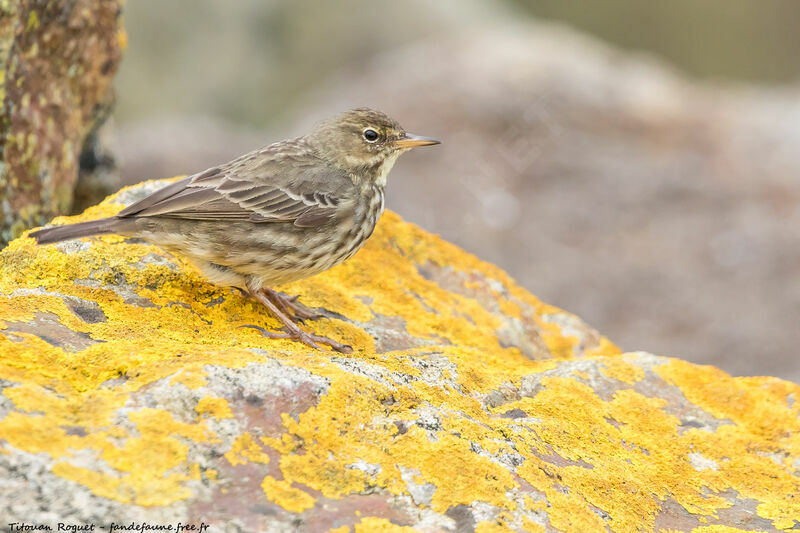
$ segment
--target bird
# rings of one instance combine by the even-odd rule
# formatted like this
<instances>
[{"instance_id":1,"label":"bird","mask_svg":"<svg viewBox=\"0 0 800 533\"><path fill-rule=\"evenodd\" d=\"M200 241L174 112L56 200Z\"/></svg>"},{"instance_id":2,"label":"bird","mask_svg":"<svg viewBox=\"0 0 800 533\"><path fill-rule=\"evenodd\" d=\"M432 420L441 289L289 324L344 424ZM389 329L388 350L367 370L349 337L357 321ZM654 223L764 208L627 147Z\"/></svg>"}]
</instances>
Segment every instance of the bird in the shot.
<instances>
[{"instance_id":1,"label":"bird","mask_svg":"<svg viewBox=\"0 0 800 533\"><path fill-rule=\"evenodd\" d=\"M283 324L281 331L270 331L254 325L268 339L289 339L319 350L322 344L337 352L351 353L353 348L329 338L304 331L297 323L321 317L293 298L277 291L273 287L316 275L350 258L367 241L384 209L384 193L388 175L400 155L415 147L440 144L436 139L407 133L398 122L379 110L360 108L346 111L320 123L308 135L276 142L167 185L110 217L79 223L47 227L29 234L40 245L98 235L113 234L142 239L189 260L214 284L236 288L261 303Z\"/></svg>"}]
</instances>

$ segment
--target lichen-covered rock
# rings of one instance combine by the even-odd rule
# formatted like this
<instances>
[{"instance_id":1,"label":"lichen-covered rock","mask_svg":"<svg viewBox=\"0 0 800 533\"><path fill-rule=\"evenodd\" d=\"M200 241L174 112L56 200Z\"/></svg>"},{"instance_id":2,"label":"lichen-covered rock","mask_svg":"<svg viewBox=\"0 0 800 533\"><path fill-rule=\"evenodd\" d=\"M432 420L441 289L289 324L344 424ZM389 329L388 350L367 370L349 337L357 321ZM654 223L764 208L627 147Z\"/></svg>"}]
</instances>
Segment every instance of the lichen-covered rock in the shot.
<instances>
[{"instance_id":1,"label":"lichen-covered rock","mask_svg":"<svg viewBox=\"0 0 800 533\"><path fill-rule=\"evenodd\" d=\"M732 378L718 370L642 353L623 354L575 316L540 302L498 270L387 212L364 249L349 261L321 275L281 288L327 316L307 326L356 348L349 356L266 338L244 324L276 329L279 324L262 307L234 291L209 285L185 262L143 242L111 236L39 247L23 236L0 253L0 513L6 522L95 524L203 522L215 531L704 531L773 531L800 527L800 386L773 378ZM154 181L124 191L73 221L107 215L163 184Z\"/></svg>"}]
</instances>

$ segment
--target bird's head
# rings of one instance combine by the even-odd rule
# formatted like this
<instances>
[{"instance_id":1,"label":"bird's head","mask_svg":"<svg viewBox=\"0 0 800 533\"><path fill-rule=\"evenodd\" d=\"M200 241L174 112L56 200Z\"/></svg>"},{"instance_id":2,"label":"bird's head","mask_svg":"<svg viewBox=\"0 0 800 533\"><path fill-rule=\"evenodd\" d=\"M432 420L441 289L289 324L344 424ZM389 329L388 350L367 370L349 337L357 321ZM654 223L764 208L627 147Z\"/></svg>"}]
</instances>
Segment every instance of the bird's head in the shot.
<instances>
[{"instance_id":1,"label":"bird's head","mask_svg":"<svg viewBox=\"0 0 800 533\"><path fill-rule=\"evenodd\" d=\"M355 175L368 176L378 181L385 180L386 175L400 154L414 147L439 144L438 140L407 133L396 121L380 111L364 108L359 108L342 113L320 124L308 137L309 141L325 160Z\"/></svg>"}]
</instances>

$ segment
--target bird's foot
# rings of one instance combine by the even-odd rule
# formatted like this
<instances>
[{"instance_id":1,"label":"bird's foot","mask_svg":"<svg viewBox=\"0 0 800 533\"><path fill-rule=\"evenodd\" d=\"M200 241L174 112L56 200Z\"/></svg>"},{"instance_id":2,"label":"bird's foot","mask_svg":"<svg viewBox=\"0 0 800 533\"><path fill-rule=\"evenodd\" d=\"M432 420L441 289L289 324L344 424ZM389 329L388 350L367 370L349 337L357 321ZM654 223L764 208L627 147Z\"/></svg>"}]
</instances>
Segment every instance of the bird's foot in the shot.
<instances>
[{"instance_id":1,"label":"bird's foot","mask_svg":"<svg viewBox=\"0 0 800 533\"><path fill-rule=\"evenodd\" d=\"M316 312L310 309L306 306L298 302L298 295L291 296L266 288L260 290L285 314L301 322L308 320L312 320L325 317L320 313Z\"/></svg>"},{"instance_id":2,"label":"bird's foot","mask_svg":"<svg viewBox=\"0 0 800 533\"><path fill-rule=\"evenodd\" d=\"M335 351L346 354L353 353L352 347L338 342L326 337L307 333L297 327L297 331L285 332L275 332L269 331L259 326L253 325L243 325L242 327L248 327L259 330L263 336L272 339L290 339L297 342L300 342L312 348L321 350L320 344L328 346Z\"/></svg>"},{"instance_id":3,"label":"bird's foot","mask_svg":"<svg viewBox=\"0 0 800 533\"><path fill-rule=\"evenodd\" d=\"M266 337L276 339L290 339L304 344L315 349L321 349L319 345L326 345L339 353L352 353L352 347L335 341L326 337L308 333L299 328L292 318L299 321L300 316L292 317L292 313L286 310L293 310L301 304L296 303L296 298L285 297L270 289L263 289L257 290L251 290L250 294L269 309L284 325L285 332L270 332L259 326L249 325L241 327L251 327L258 330ZM300 309L306 314L312 315L307 309Z\"/></svg>"}]
</instances>

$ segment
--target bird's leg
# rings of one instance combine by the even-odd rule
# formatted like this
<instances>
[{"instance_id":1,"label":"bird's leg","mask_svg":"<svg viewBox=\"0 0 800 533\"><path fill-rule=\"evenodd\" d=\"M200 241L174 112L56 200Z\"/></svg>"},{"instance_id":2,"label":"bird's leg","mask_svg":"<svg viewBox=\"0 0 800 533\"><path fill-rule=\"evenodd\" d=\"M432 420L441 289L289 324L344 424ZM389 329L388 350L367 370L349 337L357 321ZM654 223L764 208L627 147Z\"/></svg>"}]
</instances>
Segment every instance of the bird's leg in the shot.
<instances>
[{"instance_id":1,"label":"bird's leg","mask_svg":"<svg viewBox=\"0 0 800 533\"><path fill-rule=\"evenodd\" d=\"M293 322L298 322L303 323L304 321L302 317L297 317L292 310L287 304L284 299L278 298L276 292L269 289L261 289L260 292L267 298L285 315Z\"/></svg>"},{"instance_id":2,"label":"bird's leg","mask_svg":"<svg viewBox=\"0 0 800 533\"><path fill-rule=\"evenodd\" d=\"M254 291L252 289L249 294L267 307L284 325L287 332L283 333L270 332L258 327L254 328L260 330L263 335L267 337L276 339L280 338L284 339L288 338L305 344L316 349L321 349L319 344L329 345L333 350L343 353L352 353L352 347L339 343L326 337L307 333L298 327L267 295L263 290Z\"/></svg>"},{"instance_id":3,"label":"bird's leg","mask_svg":"<svg viewBox=\"0 0 800 533\"><path fill-rule=\"evenodd\" d=\"M297 302L298 296L288 296L284 294L268 288L262 288L261 291L278 307L287 315L294 315L292 317L301 321L317 319L323 317L323 315L313 311L301 303Z\"/></svg>"}]
</instances>

